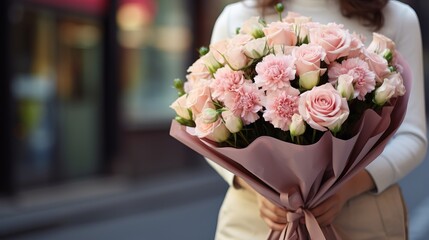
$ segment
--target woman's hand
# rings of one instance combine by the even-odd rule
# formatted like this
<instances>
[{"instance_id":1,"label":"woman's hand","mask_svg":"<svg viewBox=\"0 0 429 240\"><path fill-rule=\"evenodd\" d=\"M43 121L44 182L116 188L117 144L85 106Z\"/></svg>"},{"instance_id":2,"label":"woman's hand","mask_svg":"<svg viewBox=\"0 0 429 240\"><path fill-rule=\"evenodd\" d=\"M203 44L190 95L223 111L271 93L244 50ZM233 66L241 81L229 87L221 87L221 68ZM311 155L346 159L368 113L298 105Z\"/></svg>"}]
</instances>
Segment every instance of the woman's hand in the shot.
<instances>
[{"instance_id":1,"label":"woman's hand","mask_svg":"<svg viewBox=\"0 0 429 240\"><path fill-rule=\"evenodd\" d=\"M370 190L374 188L375 185L371 177L367 171L363 170L357 174L342 186L335 194L328 198L310 211L314 215L320 226L326 226L332 224L336 217L339 215L347 201L348 201L352 198Z\"/></svg>"},{"instance_id":2,"label":"woman's hand","mask_svg":"<svg viewBox=\"0 0 429 240\"><path fill-rule=\"evenodd\" d=\"M286 226L287 222L287 210L284 209L277 206L264 197L258 193L249 185L242 179L236 176L234 178L234 186L237 188L242 188L248 190L255 194L258 202L259 212L261 217L269 227L273 230L279 231L283 230Z\"/></svg>"},{"instance_id":3,"label":"woman's hand","mask_svg":"<svg viewBox=\"0 0 429 240\"><path fill-rule=\"evenodd\" d=\"M322 227L330 225L340 213L343 207L348 200L348 199L340 189L339 191L330 197L313 209L311 211L314 216L319 224Z\"/></svg>"},{"instance_id":4,"label":"woman's hand","mask_svg":"<svg viewBox=\"0 0 429 240\"><path fill-rule=\"evenodd\" d=\"M267 199L261 195L257 193L256 192L259 209L260 215L261 217L269 227L273 230L279 231L283 230L286 226L287 222L287 210L286 210L275 205Z\"/></svg>"}]
</instances>

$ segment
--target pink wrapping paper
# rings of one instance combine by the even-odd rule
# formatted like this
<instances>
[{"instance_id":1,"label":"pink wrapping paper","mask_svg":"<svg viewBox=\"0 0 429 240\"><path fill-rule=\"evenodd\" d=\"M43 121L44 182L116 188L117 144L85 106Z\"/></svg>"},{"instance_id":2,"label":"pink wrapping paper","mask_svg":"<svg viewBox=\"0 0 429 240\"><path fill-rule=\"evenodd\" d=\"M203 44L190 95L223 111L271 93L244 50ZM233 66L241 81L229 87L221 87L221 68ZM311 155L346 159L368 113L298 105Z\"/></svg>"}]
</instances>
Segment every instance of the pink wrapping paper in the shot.
<instances>
[{"instance_id":1,"label":"pink wrapping paper","mask_svg":"<svg viewBox=\"0 0 429 240\"><path fill-rule=\"evenodd\" d=\"M333 227L321 228L312 214L306 209L311 209L333 194L341 185L379 156L388 142L401 124L405 114L411 85L411 73L405 62L399 59L399 64L404 67L403 74L404 84L407 90L406 94L400 98L390 107L384 107L380 115L372 110L367 110L362 117L359 131L352 139L344 140L336 138L327 131L317 143L310 145L299 145L282 141L271 137L259 137L247 147L242 149L227 147L219 147L209 142L200 139L193 134L193 129L184 127L173 120L169 134L197 152L220 165L246 181L258 192L276 204L289 210L287 227L281 232L272 231L268 237L269 240L280 239L340 239ZM303 216L306 224L300 224L299 220Z\"/></svg>"}]
</instances>

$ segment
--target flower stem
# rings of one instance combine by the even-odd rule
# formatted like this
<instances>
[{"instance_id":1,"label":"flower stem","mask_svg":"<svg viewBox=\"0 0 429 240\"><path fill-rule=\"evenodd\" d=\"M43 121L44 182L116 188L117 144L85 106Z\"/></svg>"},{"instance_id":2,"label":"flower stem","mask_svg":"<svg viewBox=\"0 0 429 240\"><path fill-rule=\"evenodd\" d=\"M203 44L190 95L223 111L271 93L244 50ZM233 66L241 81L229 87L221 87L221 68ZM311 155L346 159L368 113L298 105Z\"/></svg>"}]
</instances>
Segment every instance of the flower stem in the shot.
<instances>
[{"instance_id":1,"label":"flower stem","mask_svg":"<svg viewBox=\"0 0 429 240\"><path fill-rule=\"evenodd\" d=\"M316 131L318 130L314 129L313 128L312 142L313 143L314 143L316 138L316 134L317 132Z\"/></svg>"},{"instance_id":2,"label":"flower stem","mask_svg":"<svg viewBox=\"0 0 429 240\"><path fill-rule=\"evenodd\" d=\"M242 139L243 139L246 144L246 146L250 145L250 144L242 132L241 131L239 132L238 133Z\"/></svg>"},{"instance_id":3,"label":"flower stem","mask_svg":"<svg viewBox=\"0 0 429 240\"><path fill-rule=\"evenodd\" d=\"M282 21L282 13L284 10L284 5L281 3L277 3L275 6L275 10L276 10L279 16L279 20Z\"/></svg>"}]
</instances>

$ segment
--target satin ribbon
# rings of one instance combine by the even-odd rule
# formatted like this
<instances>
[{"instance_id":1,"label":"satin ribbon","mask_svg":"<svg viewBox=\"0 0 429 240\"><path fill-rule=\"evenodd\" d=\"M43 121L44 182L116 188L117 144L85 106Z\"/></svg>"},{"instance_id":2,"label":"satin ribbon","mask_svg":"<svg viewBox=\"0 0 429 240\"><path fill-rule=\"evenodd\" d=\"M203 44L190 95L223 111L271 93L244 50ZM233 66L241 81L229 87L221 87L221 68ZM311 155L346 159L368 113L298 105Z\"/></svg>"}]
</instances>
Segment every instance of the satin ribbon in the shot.
<instances>
[{"instance_id":1,"label":"satin ribbon","mask_svg":"<svg viewBox=\"0 0 429 240\"><path fill-rule=\"evenodd\" d=\"M284 240L301 240L308 239L326 240L326 239L317 221L312 213L304 207L304 203L301 196L300 192L296 189L292 189L287 193L281 193L280 198L282 205L285 206L288 211L287 215L287 219L288 223L285 229L281 233L279 239ZM302 218L306 219L305 220L305 225L299 223Z\"/></svg>"}]
</instances>

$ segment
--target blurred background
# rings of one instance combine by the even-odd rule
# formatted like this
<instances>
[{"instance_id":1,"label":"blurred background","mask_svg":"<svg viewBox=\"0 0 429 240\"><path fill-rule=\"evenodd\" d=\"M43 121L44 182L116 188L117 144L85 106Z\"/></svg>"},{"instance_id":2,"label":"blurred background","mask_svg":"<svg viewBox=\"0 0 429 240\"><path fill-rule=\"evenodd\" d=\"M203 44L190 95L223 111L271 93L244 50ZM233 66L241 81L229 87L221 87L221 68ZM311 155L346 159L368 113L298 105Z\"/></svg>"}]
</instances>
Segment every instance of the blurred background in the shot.
<instances>
[{"instance_id":1,"label":"blurred background","mask_svg":"<svg viewBox=\"0 0 429 240\"><path fill-rule=\"evenodd\" d=\"M198 47L209 44L212 26L225 5L235 1L229 0L45 0L1 0L0 5L0 22L3 33L0 42L2 56L0 90L1 127L0 162L0 239L168 239L172 238L190 240L213 239L217 214L227 186L200 156L169 136L169 127L174 114L168 106L176 97L176 91L171 87L173 78L185 76L187 67L196 59ZM410 238L416 240L429 238L429 191L422 182L428 181L429 162L425 161L423 165L402 181L410 215ZM429 15L429 2L423 0L405 1L416 10L420 18L425 50L426 79L429 79Z\"/></svg>"}]
</instances>

